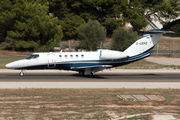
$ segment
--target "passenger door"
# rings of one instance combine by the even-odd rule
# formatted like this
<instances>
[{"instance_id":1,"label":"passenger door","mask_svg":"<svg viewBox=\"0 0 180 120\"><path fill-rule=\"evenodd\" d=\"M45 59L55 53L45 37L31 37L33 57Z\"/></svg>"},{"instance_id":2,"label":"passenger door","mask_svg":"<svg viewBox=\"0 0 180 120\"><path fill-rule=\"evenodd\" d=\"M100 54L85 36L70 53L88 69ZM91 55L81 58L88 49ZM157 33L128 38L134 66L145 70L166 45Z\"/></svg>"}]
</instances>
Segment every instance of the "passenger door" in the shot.
<instances>
[{"instance_id":1,"label":"passenger door","mask_svg":"<svg viewBox=\"0 0 180 120\"><path fill-rule=\"evenodd\" d=\"M48 68L52 68L56 67L56 63L55 54L51 53L49 53L48 55L47 53L48 61Z\"/></svg>"}]
</instances>

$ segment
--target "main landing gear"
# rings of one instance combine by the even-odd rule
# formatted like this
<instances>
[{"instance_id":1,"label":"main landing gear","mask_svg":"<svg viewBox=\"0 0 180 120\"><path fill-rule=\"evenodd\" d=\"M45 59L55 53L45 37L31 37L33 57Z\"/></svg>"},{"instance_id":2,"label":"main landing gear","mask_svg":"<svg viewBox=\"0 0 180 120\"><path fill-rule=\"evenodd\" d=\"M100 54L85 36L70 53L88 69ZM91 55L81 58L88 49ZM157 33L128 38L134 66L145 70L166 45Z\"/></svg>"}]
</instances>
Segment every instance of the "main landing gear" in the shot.
<instances>
[{"instance_id":1,"label":"main landing gear","mask_svg":"<svg viewBox=\"0 0 180 120\"><path fill-rule=\"evenodd\" d=\"M87 76L91 76L89 77L93 76L93 71L92 73L91 69L87 68L87 69L84 70L86 71L79 71L79 74Z\"/></svg>"},{"instance_id":2,"label":"main landing gear","mask_svg":"<svg viewBox=\"0 0 180 120\"><path fill-rule=\"evenodd\" d=\"M94 75L93 74L91 71L89 75L90 77Z\"/></svg>"},{"instance_id":3,"label":"main landing gear","mask_svg":"<svg viewBox=\"0 0 180 120\"><path fill-rule=\"evenodd\" d=\"M24 76L24 71L23 68L19 74L20 76Z\"/></svg>"},{"instance_id":4,"label":"main landing gear","mask_svg":"<svg viewBox=\"0 0 180 120\"><path fill-rule=\"evenodd\" d=\"M88 72L88 73L84 71L79 71L80 76L81 75L90 76L90 77L94 75L93 74L92 72Z\"/></svg>"}]
</instances>

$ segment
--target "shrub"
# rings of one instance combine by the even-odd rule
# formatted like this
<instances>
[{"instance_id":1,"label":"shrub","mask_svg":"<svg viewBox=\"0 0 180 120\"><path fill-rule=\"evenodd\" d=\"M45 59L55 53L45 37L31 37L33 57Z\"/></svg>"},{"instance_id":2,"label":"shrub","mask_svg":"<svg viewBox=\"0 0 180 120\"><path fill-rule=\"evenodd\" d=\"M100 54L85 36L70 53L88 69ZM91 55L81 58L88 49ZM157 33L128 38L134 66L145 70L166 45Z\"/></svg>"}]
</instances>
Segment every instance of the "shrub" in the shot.
<instances>
[{"instance_id":1,"label":"shrub","mask_svg":"<svg viewBox=\"0 0 180 120\"><path fill-rule=\"evenodd\" d=\"M120 51L124 51L126 49L138 39L138 37L137 32L135 32L131 30L127 30L121 27L119 27L115 30L114 31L112 37L113 41L112 39L112 45L111 49L117 50Z\"/></svg>"},{"instance_id":2,"label":"shrub","mask_svg":"<svg viewBox=\"0 0 180 120\"><path fill-rule=\"evenodd\" d=\"M105 27L104 27L96 20L90 20L86 23L81 25L78 29L78 40L80 40L79 47L79 48L89 50L96 50L98 46L99 44L100 46L100 42L104 40L106 36L106 31Z\"/></svg>"},{"instance_id":3,"label":"shrub","mask_svg":"<svg viewBox=\"0 0 180 120\"><path fill-rule=\"evenodd\" d=\"M166 30L174 31L176 33L172 34L164 34L167 36L176 37L180 37L180 20L175 20L177 21L174 21L170 23L170 22L163 26L163 29Z\"/></svg>"}]
</instances>

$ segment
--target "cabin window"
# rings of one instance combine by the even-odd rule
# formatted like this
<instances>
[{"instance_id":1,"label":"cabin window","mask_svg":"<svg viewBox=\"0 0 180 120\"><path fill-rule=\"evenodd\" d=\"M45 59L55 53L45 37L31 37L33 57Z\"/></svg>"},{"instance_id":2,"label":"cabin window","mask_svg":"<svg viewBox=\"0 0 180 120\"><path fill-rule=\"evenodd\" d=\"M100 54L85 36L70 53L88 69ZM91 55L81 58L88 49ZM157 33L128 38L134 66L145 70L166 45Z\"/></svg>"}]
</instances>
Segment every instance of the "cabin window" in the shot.
<instances>
[{"instance_id":1,"label":"cabin window","mask_svg":"<svg viewBox=\"0 0 180 120\"><path fill-rule=\"evenodd\" d=\"M62 55L59 55L60 59L62 58Z\"/></svg>"},{"instance_id":2,"label":"cabin window","mask_svg":"<svg viewBox=\"0 0 180 120\"><path fill-rule=\"evenodd\" d=\"M73 55L70 55L71 60L73 57Z\"/></svg>"},{"instance_id":3,"label":"cabin window","mask_svg":"<svg viewBox=\"0 0 180 120\"><path fill-rule=\"evenodd\" d=\"M81 58L84 58L84 55L82 53Z\"/></svg>"},{"instance_id":4,"label":"cabin window","mask_svg":"<svg viewBox=\"0 0 180 120\"><path fill-rule=\"evenodd\" d=\"M69 56L65 55L65 59L67 59L67 57Z\"/></svg>"},{"instance_id":5,"label":"cabin window","mask_svg":"<svg viewBox=\"0 0 180 120\"><path fill-rule=\"evenodd\" d=\"M76 55L76 58L78 58L78 55Z\"/></svg>"}]
</instances>

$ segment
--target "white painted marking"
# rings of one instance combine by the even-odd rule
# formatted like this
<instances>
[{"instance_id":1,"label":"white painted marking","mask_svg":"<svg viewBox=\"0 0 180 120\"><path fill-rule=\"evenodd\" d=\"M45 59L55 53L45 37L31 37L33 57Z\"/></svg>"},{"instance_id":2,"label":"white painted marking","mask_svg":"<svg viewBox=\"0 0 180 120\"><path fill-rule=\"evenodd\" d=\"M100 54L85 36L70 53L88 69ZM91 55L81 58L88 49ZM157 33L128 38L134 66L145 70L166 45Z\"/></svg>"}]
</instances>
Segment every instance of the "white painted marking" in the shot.
<instances>
[{"instance_id":1,"label":"white painted marking","mask_svg":"<svg viewBox=\"0 0 180 120\"><path fill-rule=\"evenodd\" d=\"M164 83L160 82L126 82L0 82L0 88L136 88L134 89L138 88L153 89L160 88L169 89L169 88L178 89L176 88L180 89L180 82L172 82L174 83L168 82Z\"/></svg>"}]
</instances>

